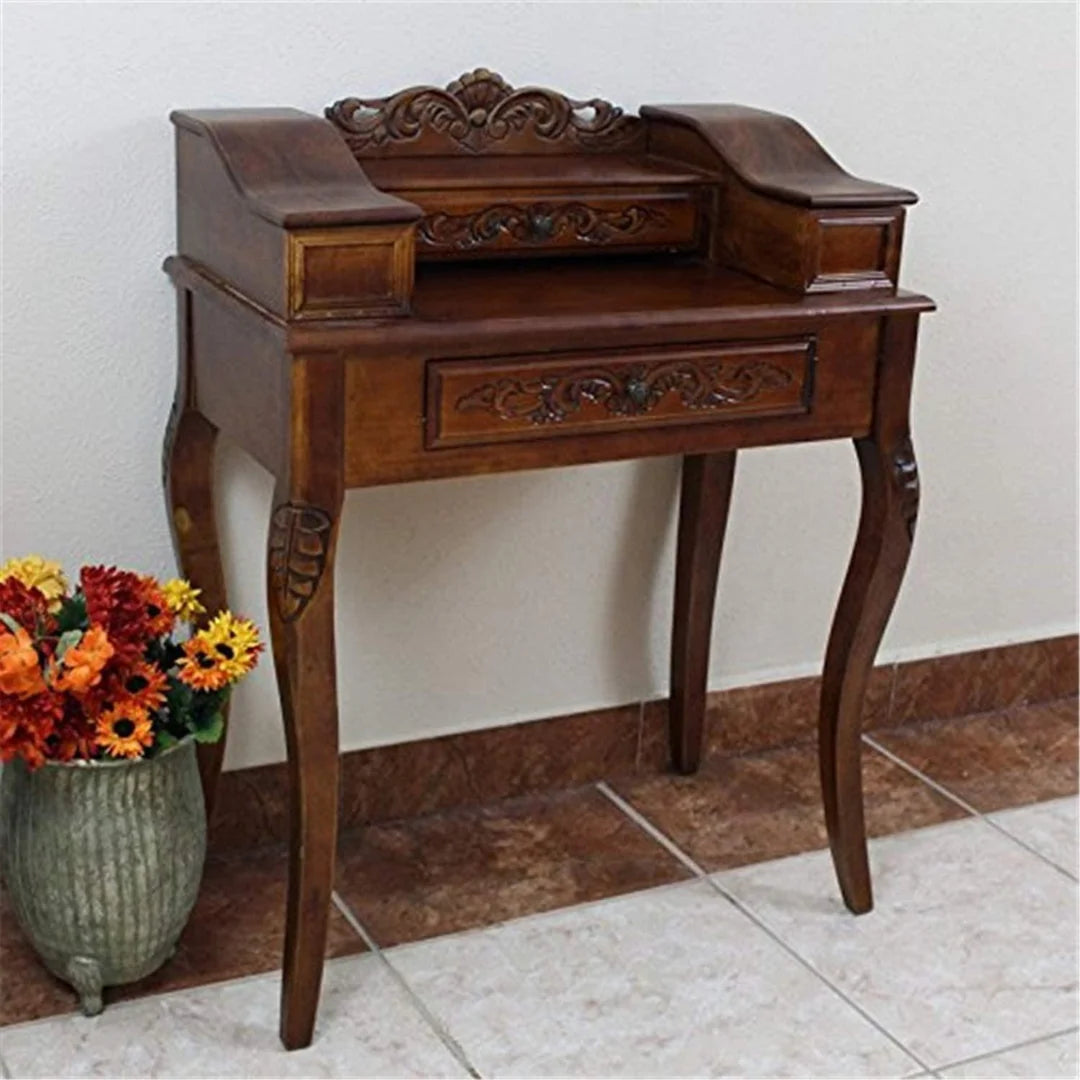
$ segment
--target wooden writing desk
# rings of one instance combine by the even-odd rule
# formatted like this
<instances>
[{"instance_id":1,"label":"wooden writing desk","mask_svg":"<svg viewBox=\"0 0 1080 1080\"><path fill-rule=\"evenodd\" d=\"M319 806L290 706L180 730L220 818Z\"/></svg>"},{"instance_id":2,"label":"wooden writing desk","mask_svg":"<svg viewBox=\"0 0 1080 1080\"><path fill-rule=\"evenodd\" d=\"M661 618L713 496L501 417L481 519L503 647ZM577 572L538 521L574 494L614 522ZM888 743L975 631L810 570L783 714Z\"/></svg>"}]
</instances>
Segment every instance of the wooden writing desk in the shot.
<instances>
[{"instance_id":1,"label":"wooden writing desk","mask_svg":"<svg viewBox=\"0 0 1080 1080\"><path fill-rule=\"evenodd\" d=\"M452 476L674 454L683 455L671 670L671 752L674 769L692 773L699 764L713 605L737 448L832 438L853 438L862 474L863 513L826 653L820 717L821 782L832 854L845 902L857 914L872 907L861 794L860 712L866 681L905 569L916 519L918 482L908 417L918 318L933 302L896 289L905 209L913 193L849 176L797 122L737 106L649 106L633 117L599 99L581 103L542 88L515 89L480 69L443 88L416 87L382 100L340 100L321 119L289 108L177 113L178 253L165 262L179 296L179 378L165 445L166 484L179 560L212 609L226 604L211 488L213 447L219 430L240 444L277 477L266 552L271 634L286 729L291 783L291 843L281 1034L289 1049L310 1043L317 1006L334 868L338 802L333 562L341 505L347 488ZM224 746L204 748L204 787L211 806Z\"/></svg>"}]
</instances>

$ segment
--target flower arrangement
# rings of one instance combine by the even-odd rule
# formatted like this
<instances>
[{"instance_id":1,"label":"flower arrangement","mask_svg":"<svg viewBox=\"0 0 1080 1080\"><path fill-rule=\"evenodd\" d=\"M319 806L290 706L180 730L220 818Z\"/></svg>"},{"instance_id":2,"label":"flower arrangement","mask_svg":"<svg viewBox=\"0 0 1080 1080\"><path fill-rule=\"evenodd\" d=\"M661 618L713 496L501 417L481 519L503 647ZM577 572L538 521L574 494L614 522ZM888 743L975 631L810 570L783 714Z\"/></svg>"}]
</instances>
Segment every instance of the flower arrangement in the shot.
<instances>
[{"instance_id":1,"label":"flower arrangement","mask_svg":"<svg viewBox=\"0 0 1080 1080\"><path fill-rule=\"evenodd\" d=\"M223 610L199 628L198 621L206 614L196 589L180 578L166 582L113 567L84 566L75 589L70 589L59 564L34 555L0 565L0 762L20 757L33 769L50 760L137 759L154 755L189 735L199 742L217 742L224 729L222 709L236 683L252 670L263 647L254 623Z\"/></svg>"}]
</instances>

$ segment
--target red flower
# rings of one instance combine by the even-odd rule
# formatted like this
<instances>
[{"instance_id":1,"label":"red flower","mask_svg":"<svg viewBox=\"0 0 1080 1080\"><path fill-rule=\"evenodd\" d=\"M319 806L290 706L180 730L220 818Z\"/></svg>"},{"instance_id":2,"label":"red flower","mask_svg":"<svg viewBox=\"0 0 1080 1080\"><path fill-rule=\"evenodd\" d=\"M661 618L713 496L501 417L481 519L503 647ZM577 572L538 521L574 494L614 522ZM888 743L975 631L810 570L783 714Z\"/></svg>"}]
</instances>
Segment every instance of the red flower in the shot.
<instances>
[{"instance_id":1,"label":"red flower","mask_svg":"<svg viewBox=\"0 0 1080 1080\"><path fill-rule=\"evenodd\" d=\"M153 634L147 609L145 585L139 575L113 567L87 566L80 571L80 583L85 596L89 623L102 626L115 651L115 662L120 665L129 666L141 660Z\"/></svg>"},{"instance_id":2,"label":"red flower","mask_svg":"<svg viewBox=\"0 0 1080 1080\"><path fill-rule=\"evenodd\" d=\"M14 577L9 577L0 582L0 612L7 614L31 634L35 634L41 624L47 629L51 621L48 611L48 602L45 596L36 588L29 587Z\"/></svg>"},{"instance_id":3,"label":"red flower","mask_svg":"<svg viewBox=\"0 0 1080 1080\"><path fill-rule=\"evenodd\" d=\"M59 761L69 761L75 758L86 759L94 758L96 751L96 724L87 717L77 702L67 696L63 703L63 715L57 723L53 732L46 740L46 756Z\"/></svg>"},{"instance_id":4,"label":"red flower","mask_svg":"<svg viewBox=\"0 0 1080 1080\"><path fill-rule=\"evenodd\" d=\"M64 712L64 703L60 696L48 691L28 698L18 698L12 695L0 694L0 761L9 761L20 755L32 769L40 766L49 755L48 739L53 733Z\"/></svg>"}]
</instances>

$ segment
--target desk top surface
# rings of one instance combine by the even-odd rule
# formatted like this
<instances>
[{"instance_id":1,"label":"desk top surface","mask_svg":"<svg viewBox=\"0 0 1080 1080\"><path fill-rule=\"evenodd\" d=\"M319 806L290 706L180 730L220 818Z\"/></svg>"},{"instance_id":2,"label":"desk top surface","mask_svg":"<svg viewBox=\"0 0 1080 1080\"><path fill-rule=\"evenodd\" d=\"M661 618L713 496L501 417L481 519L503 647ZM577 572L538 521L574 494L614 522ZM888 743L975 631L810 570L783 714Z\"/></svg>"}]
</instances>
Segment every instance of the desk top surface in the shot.
<instances>
[{"instance_id":1,"label":"desk top surface","mask_svg":"<svg viewBox=\"0 0 1080 1080\"><path fill-rule=\"evenodd\" d=\"M660 259L655 257L590 259L571 258L506 263L428 264L418 268L413 297L413 318L430 321L514 318L541 319L640 312L713 311L722 316L728 310L756 308L813 313L817 311L919 307L928 311L934 304L927 298L901 290L858 290L847 294L809 295L779 288L740 272L691 256Z\"/></svg>"},{"instance_id":2,"label":"desk top surface","mask_svg":"<svg viewBox=\"0 0 1080 1080\"><path fill-rule=\"evenodd\" d=\"M418 268L409 318L340 320L289 327L289 340L296 348L332 348L352 345L422 347L437 337L445 346L517 338L546 344L571 333L592 339L625 331L690 332L699 327L766 321L804 323L814 320L875 316L900 311L924 312L934 310L934 301L918 293L885 289L813 294L802 294L772 286L743 273L691 257L667 258L621 258L426 265Z\"/></svg>"}]
</instances>

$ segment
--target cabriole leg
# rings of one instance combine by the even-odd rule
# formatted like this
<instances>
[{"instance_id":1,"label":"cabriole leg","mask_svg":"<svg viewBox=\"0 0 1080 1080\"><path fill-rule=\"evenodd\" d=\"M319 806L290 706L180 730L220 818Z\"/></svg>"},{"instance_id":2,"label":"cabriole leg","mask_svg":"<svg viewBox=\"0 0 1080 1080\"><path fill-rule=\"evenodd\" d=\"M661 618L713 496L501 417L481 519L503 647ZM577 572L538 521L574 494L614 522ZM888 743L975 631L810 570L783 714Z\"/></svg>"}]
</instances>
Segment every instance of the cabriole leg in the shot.
<instances>
[{"instance_id":1,"label":"cabriole leg","mask_svg":"<svg viewBox=\"0 0 1080 1080\"><path fill-rule=\"evenodd\" d=\"M322 356L293 360L290 392L293 404L288 475L276 485L268 538L267 578L272 646L287 742L290 795L289 872L280 1028L281 1040L287 1049L305 1048L312 1040L320 990L333 883L338 813L338 731L334 607L334 557L342 501L340 441L342 437L341 361L338 357Z\"/></svg>"},{"instance_id":2,"label":"cabriole leg","mask_svg":"<svg viewBox=\"0 0 1080 1080\"><path fill-rule=\"evenodd\" d=\"M673 767L682 774L694 773L700 765L705 712L711 632L720 560L733 485L736 454L730 451L703 455L687 455L683 461L678 533L671 663L670 750Z\"/></svg>"},{"instance_id":3,"label":"cabriole leg","mask_svg":"<svg viewBox=\"0 0 1080 1080\"><path fill-rule=\"evenodd\" d=\"M181 573L202 591L200 600L211 614L227 607L225 580L220 554L214 504L213 471L217 429L196 410L191 375L190 333L190 292L180 289L178 296L179 348L177 385L166 433L163 454L163 480L175 553ZM201 744L198 748L200 770L208 820L213 811L217 783L225 751L224 735L217 744Z\"/></svg>"},{"instance_id":4,"label":"cabriole leg","mask_svg":"<svg viewBox=\"0 0 1080 1080\"><path fill-rule=\"evenodd\" d=\"M908 415L917 323L914 315L887 319L878 376L873 432L854 441L862 478L862 508L856 541L831 630L824 667L819 726L820 774L830 848L844 901L854 914L869 911L873 903L866 843L861 772L861 716L865 690L881 638L893 608L908 561L918 509L918 473L909 430Z\"/></svg>"}]
</instances>

